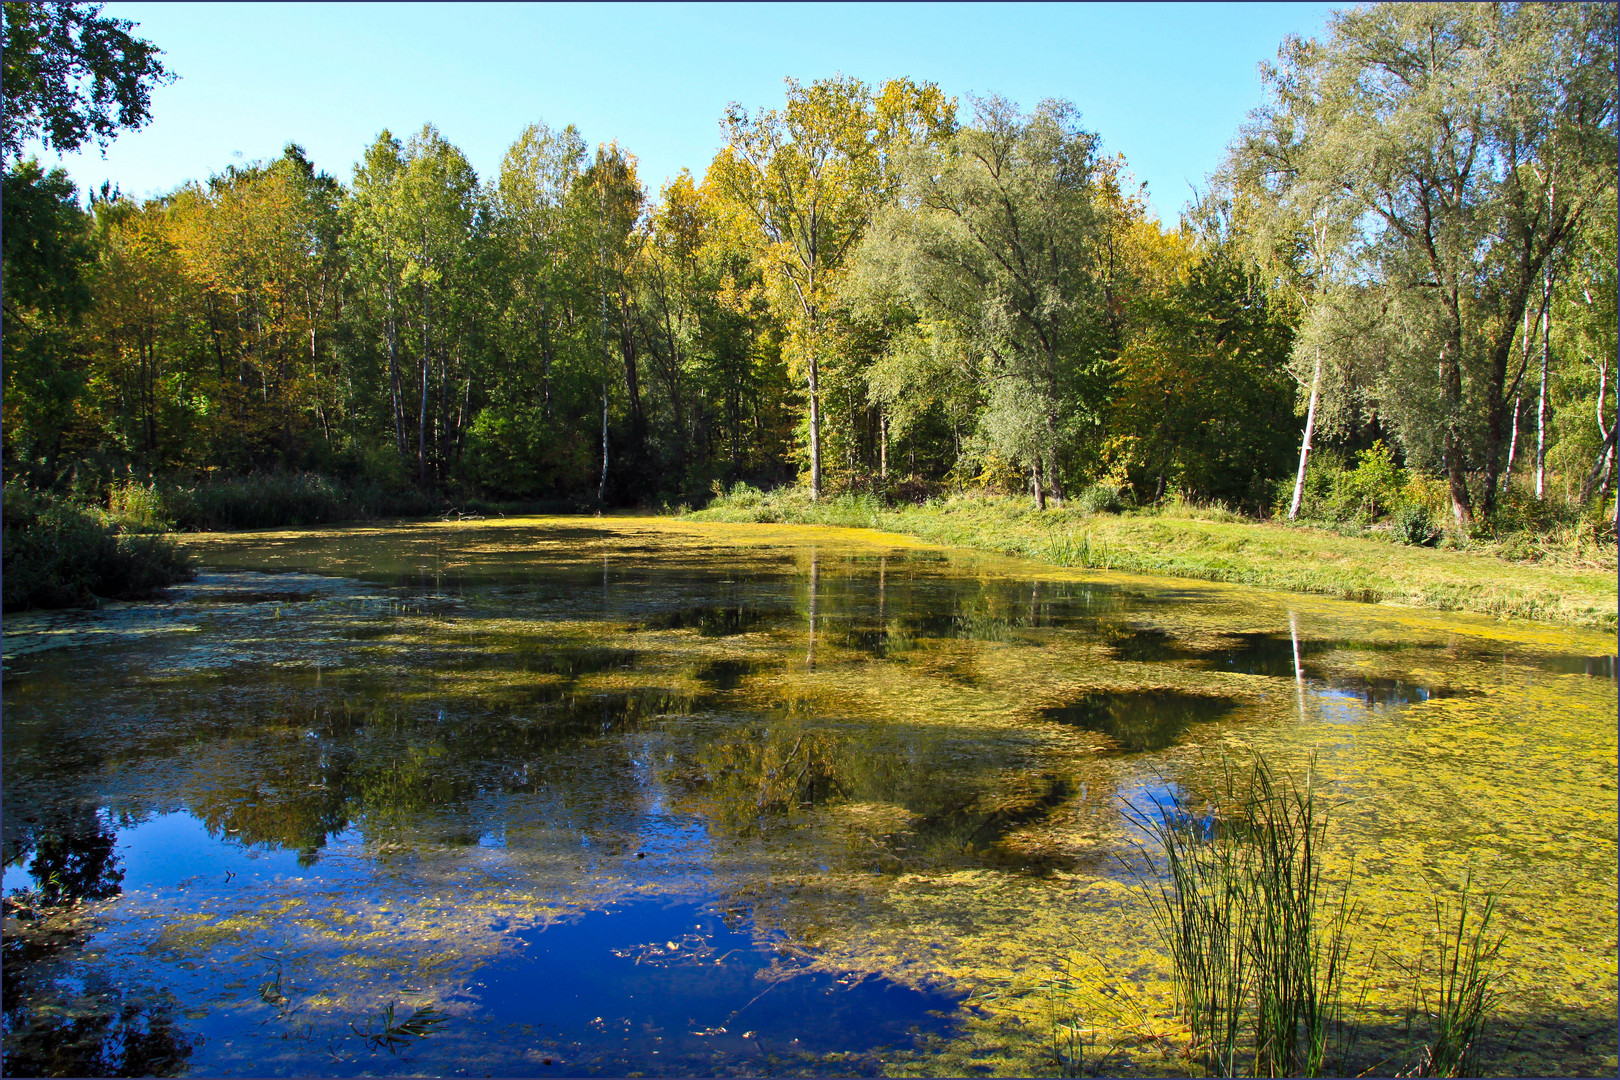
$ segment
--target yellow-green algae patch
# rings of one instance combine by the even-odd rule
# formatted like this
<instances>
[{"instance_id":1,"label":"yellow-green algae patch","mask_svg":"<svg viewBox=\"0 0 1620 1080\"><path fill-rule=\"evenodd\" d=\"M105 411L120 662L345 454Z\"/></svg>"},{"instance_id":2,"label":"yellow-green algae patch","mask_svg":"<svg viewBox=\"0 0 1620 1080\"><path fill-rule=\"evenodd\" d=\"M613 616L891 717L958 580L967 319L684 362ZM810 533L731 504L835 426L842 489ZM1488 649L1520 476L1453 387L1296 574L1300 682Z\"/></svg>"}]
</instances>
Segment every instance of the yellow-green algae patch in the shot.
<instances>
[{"instance_id":1,"label":"yellow-green algae patch","mask_svg":"<svg viewBox=\"0 0 1620 1080\"><path fill-rule=\"evenodd\" d=\"M453 1020L428 1043L479 1059L472 987L483 969L521 950L521 934L634 895L747 902L755 926L781 931L813 970L877 973L906 986L948 986L968 1001L952 1034L885 1058L893 1074L1050 1073L1053 1019L1078 1022L1115 1067L1185 1072L1165 958L1122 861L1133 858L1121 800L1210 789L1225 756L1262 752L1278 770L1301 776L1311 761L1332 807L1330 874L1355 888L1368 1055L1410 1050L1398 1032L1435 895L1454 897L1466 872L1500 896L1506 1029L1523 1032L1487 1066L1494 1072L1614 1072L1616 855L1614 681L1567 670L1566 658L1612 654L1613 641L1589 632L968 556L862 530L568 518L312 530L191 538L194 552L214 567L368 575L354 598L235 613L200 655L155 651L135 681L160 701L196 705L197 722L166 712L165 731L195 762L128 736L120 765L137 800L143 768L219 835L296 851L320 813L353 822L353 838L323 856L367 868L364 887L288 881L193 912L173 893L132 891L109 918L158 954L239 973L216 1007L296 1029L333 1030L394 1000L440 1008ZM1054 720L1078 700L1218 699L1225 710L1186 724L1165 747L1133 754L1107 729ZM280 715L209 698L237 655L313 673L254 671ZM658 620L658 615L704 605L777 612L765 622ZM257 996L268 956L278 957L298 1016ZM653 806L702 838L668 843L639 824ZM513 583L550 574L565 582L540 608ZM46 682L7 683L25 709L52 702ZM290 1039L266 1065L295 1071L311 1051ZM355 753L340 778L313 747ZM323 643L318 657L291 644L302 632ZM499 846L480 846L471 832L499 828ZM504 794L493 776L525 774Z\"/></svg>"}]
</instances>

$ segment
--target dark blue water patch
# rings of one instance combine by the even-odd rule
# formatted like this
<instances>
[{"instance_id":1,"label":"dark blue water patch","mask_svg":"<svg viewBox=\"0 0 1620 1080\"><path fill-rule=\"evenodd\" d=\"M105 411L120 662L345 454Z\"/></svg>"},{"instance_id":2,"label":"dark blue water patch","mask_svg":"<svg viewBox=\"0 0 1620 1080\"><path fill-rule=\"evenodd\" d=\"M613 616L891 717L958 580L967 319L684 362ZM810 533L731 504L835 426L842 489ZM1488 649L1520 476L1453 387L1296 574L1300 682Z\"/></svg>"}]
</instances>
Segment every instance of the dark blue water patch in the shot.
<instances>
[{"instance_id":1,"label":"dark blue water patch","mask_svg":"<svg viewBox=\"0 0 1620 1080\"><path fill-rule=\"evenodd\" d=\"M1355 676L1326 678L1319 684L1313 679L1311 691L1318 696L1331 701L1360 702L1367 707L1382 706L1402 706L1449 698L1480 696L1480 691L1470 689L1423 685L1398 679Z\"/></svg>"},{"instance_id":2,"label":"dark blue water patch","mask_svg":"<svg viewBox=\"0 0 1620 1080\"><path fill-rule=\"evenodd\" d=\"M177 811L123 824L112 824L106 814L95 816L102 829L84 833L48 833L36 840L29 853L4 869L3 892L44 892L48 901L109 898L124 892L166 890L184 886L209 884L225 888L244 888L253 884L299 880L329 883L366 879L370 872L359 859L317 859L312 852L285 849L272 844L245 844L221 827L211 827L189 812ZM92 885L81 883L93 861L101 866ZM353 835L332 837L338 848L359 838ZM59 898L50 895L54 883L65 894ZM58 859L55 853L59 847L67 853Z\"/></svg>"},{"instance_id":3,"label":"dark blue water patch","mask_svg":"<svg viewBox=\"0 0 1620 1080\"><path fill-rule=\"evenodd\" d=\"M961 1000L958 995L914 989L882 977L811 970L808 955L778 934L758 930L746 906L637 899L524 934L521 956L485 968L473 986L500 1060L480 1062L479 1067L496 1075L624 1075L628 1072L706 1074L727 1063L787 1056L809 1061L832 1053L861 1055L914 1045L919 1036L948 1034ZM828 1067L835 1074L850 1067L841 1061Z\"/></svg>"}]
</instances>

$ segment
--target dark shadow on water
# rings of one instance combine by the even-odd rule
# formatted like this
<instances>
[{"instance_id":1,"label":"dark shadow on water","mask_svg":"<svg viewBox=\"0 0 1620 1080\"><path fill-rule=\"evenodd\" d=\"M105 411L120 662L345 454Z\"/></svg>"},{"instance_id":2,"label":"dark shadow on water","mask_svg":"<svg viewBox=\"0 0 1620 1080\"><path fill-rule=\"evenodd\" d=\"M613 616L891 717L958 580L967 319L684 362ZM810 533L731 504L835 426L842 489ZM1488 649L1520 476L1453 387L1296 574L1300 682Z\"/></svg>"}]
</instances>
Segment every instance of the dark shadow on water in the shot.
<instances>
[{"instance_id":1,"label":"dark shadow on water","mask_svg":"<svg viewBox=\"0 0 1620 1080\"><path fill-rule=\"evenodd\" d=\"M1548 655L1529 654L1516 659L1546 671L1559 674L1573 674L1613 680L1617 678L1616 656Z\"/></svg>"},{"instance_id":2,"label":"dark shadow on water","mask_svg":"<svg viewBox=\"0 0 1620 1080\"><path fill-rule=\"evenodd\" d=\"M724 659L710 662L703 665L694 672L694 677L710 686L714 691L721 692L734 690L740 687L748 676L764 666L758 662L744 660Z\"/></svg>"},{"instance_id":3,"label":"dark shadow on water","mask_svg":"<svg viewBox=\"0 0 1620 1080\"><path fill-rule=\"evenodd\" d=\"M811 970L809 953L774 933L758 931L745 907L637 899L539 930L521 932L521 956L484 968L474 987L491 1025L510 1033L496 1054L533 1062L540 1054L551 1058L557 1075L625 1075L630 1068L654 1074L711 1074L775 1055L811 1065L810 1055L866 1052L914 1045L918 1034L947 1034L960 997L914 989L884 978ZM849 1068L841 1061L831 1071Z\"/></svg>"},{"instance_id":4,"label":"dark shadow on water","mask_svg":"<svg viewBox=\"0 0 1620 1080\"><path fill-rule=\"evenodd\" d=\"M909 842L921 854L928 852L962 854L977 864L1038 875L1072 867L1074 859L1066 854L1021 851L1003 844L1006 835L1019 827L1045 820L1073 794L1072 784L1063 777L1047 774L1020 797L1001 797L988 807L979 793L965 792L926 812L914 827L914 839ZM891 855L894 865L871 867L877 870L901 870L907 860Z\"/></svg>"},{"instance_id":5,"label":"dark shadow on water","mask_svg":"<svg viewBox=\"0 0 1620 1080\"><path fill-rule=\"evenodd\" d=\"M26 1007L6 1010L4 1076L51 1076L112 1077L179 1076L185 1071L197 1038L180 1030L168 1006L114 1002L84 1009L77 1015L64 1016L54 1012L37 1012Z\"/></svg>"},{"instance_id":6,"label":"dark shadow on water","mask_svg":"<svg viewBox=\"0 0 1620 1080\"><path fill-rule=\"evenodd\" d=\"M1127 752L1155 751L1167 748L1193 724L1215 720L1232 710L1238 702L1226 697L1192 694L1171 690L1137 690L1133 691L1099 691L1086 694L1064 705L1041 709L1043 719L1076 726L1108 736L1119 750Z\"/></svg>"},{"instance_id":7,"label":"dark shadow on water","mask_svg":"<svg viewBox=\"0 0 1620 1080\"><path fill-rule=\"evenodd\" d=\"M652 616L643 621L640 628L648 630L667 630L696 629L702 637L721 637L738 635L760 629L789 624L797 619L794 613L737 606L700 606Z\"/></svg>"},{"instance_id":8,"label":"dark shadow on water","mask_svg":"<svg viewBox=\"0 0 1620 1080\"><path fill-rule=\"evenodd\" d=\"M203 593L187 597L187 602L206 605L215 604L249 604L268 603L289 604L307 602L315 598L315 593L307 591L259 591L241 590Z\"/></svg>"}]
</instances>

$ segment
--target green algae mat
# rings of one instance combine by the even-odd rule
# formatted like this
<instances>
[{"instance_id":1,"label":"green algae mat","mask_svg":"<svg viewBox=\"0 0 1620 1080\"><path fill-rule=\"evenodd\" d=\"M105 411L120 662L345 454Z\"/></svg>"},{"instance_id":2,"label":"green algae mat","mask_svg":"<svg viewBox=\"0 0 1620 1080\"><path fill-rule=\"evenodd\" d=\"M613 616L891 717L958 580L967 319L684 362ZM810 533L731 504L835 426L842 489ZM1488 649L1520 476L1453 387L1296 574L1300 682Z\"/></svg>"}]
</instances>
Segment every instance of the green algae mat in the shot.
<instances>
[{"instance_id":1,"label":"green algae mat","mask_svg":"<svg viewBox=\"0 0 1620 1080\"><path fill-rule=\"evenodd\" d=\"M1502 985L1483 1056L1491 1074L1613 1074L1616 1068L1616 691L1613 638L1583 631L1019 562L863 530L628 519L534 518L200 536L186 541L203 571L161 601L7 618L4 629L5 1069L24 1075L1054 1075L1077 1062L1102 1073L1187 1074L1167 960L1141 896L1142 840L1122 812L1209 790L1225 761L1260 753L1282 774L1314 773L1330 807L1328 874L1356 897L1352 1072L1406 1069L1425 1022L1413 995L1432 952L1435 901L1455 904L1465 877L1498 896Z\"/></svg>"}]
</instances>

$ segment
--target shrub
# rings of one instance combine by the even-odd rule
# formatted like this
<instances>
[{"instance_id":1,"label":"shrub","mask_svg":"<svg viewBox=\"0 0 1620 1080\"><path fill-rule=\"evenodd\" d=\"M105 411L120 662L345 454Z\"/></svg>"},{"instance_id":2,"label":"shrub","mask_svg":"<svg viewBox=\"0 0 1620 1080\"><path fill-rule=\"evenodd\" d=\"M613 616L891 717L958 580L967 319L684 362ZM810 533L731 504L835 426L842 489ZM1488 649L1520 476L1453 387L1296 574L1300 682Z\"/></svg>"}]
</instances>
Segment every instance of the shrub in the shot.
<instances>
[{"instance_id":1,"label":"shrub","mask_svg":"<svg viewBox=\"0 0 1620 1080\"><path fill-rule=\"evenodd\" d=\"M1420 507L1427 511L1431 521L1437 524L1448 519L1451 506L1448 483L1441 478L1412 472L1408 477L1401 491L1401 505L1411 507Z\"/></svg>"},{"instance_id":2,"label":"shrub","mask_svg":"<svg viewBox=\"0 0 1620 1080\"><path fill-rule=\"evenodd\" d=\"M1338 477L1346 471L1341 453L1332 447L1313 449L1307 465L1299 517L1309 520L1331 519L1327 506L1338 485ZM1294 475L1275 481L1274 496L1274 513L1285 518L1291 506L1295 482Z\"/></svg>"},{"instance_id":3,"label":"shrub","mask_svg":"<svg viewBox=\"0 0 1620 1080\"><path fill-rule=\"evenodd\" d=\"M1404 470L1396 465L1391 450L1380 439L1373 447L1358 454L1356 468L1336 474L1325 507L1328 517L1337 521L1363 520L1370 523L1389 513L1398 505L1405 482Z\"/></svg>"},{"instance_id":4,"label":"shrub","mask_svg":"<svg viewBox=\"0 0 1620 1080\"><path fill-rule=\"evenodd\" d=\"M0 601L5 611L93 603L96 596L130 599L142 598L192 575L184 556L169 536L123 532L111 514L64 497L33 491L14 481L5 487L3 541L3 596Z\"/></svg>"},{"instance_id":5,"label":"shrub","mask_svg":"<svg viewBox=\"0 0 1620 1080\"><path fill-rule=\"evenodd\" d=\"M1441 536L1441 530L1435 526L1434 521L1427 506L1420 504L1403 506L1396 514L1394 521L1396 537L1403 543L1419 546L1433 546Z\"/></svg>"},{"instance_id":6,"label":"shrub","mask_svg":"<svg viewBox=\"0 0 1620 1080\"><path fill-rule=\"evenodd\" d=\"M1109 513L1120 513L1123 509L1118 488L1110 485L1100 483L1087 486L1075 496L1073 501L1075 506L1086 514Z\"/></svg>"}]
</instances>

